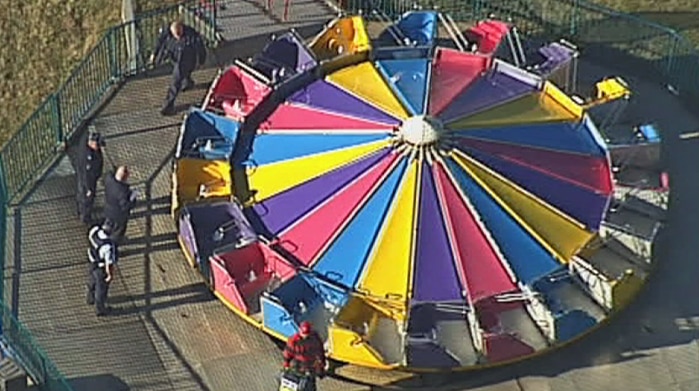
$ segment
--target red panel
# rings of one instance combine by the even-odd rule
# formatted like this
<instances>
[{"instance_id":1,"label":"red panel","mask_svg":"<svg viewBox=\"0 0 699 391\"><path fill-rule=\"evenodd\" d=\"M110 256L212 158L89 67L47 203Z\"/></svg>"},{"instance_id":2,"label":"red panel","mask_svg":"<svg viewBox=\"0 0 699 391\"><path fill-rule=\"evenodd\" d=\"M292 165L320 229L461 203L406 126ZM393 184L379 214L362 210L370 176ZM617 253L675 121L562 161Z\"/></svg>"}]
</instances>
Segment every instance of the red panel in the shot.
<instances>
[{"instance_id":1,"label":"red panel","mask_svg":"<svg viewBox=\"0 0 699 391\"><path fill-rule=\"evenodd\" d=\"M258 243L259 247L264 255L267 270L268 270L283 281L286 281L291 278L296 274L296 269L277 253L264 244Z\"/></svg>"},{"instance_id":2,"label":"red panel","mask_svg":"<svg viewBox=\"0 0 699 391\"><path fill-rule=\"evenodd\" d=\"M428 105L428 111L430 115L437 115L448 106L449 103L485 71L490 65L491 60L487 57L475 54L457 51L452 49L438 48L434 58L431 79L431 87Z\"/></svg>"},{"instance_id":3,"label":"red panel","mask_svg":"<svg viewBox=\"0 0 699 391\"><path fill-rule=\"evenodd\" d=\"M228 273L224 266L219 263L220 260L212 259L210 263L214 282L214 290L223 296L230 304L247 314L248 312L248 308L235 283Z\"/></svg>"},{"instance_id":4,"label":"red panel","mask_svg":"<svg viewBox=\"0 0 699 391\"><path fill-rule=\"evenodd\" d=\"M502 40L509 31L510 27L507 23L496 21L484 21L475 26L470 28L466 31L465 35L468 40L477 42L479 52L485 54L493 54Z\"/></svg>"},{"instance_id":5,"label":"red panel","mask_svg":"<svg viewBox=\"0 0 699 391\"><path fill-rule=\"evenodd\" d=\"M384 123L379 123L322 111L307 107L300 106L292 104L284 104L279 106L267 120L260 125L260 129L271 132L282 130L359 130L374 131L379 130L392 131L393 127Z\"/></svg>"},{"instance_id":6,"label":"red panel","mask_svg":"<svg viewBox=\"0 0 699 391\"><path fill-rule=\"evenodd\" d=\"M310 265L322 249L332 238L354 212L372 192L382 178L388 171L398 156L394 154L390 154L369 170L316 209L305 216L281 235L281 245L306 265Z\"/></svg>"},{"instance_id":7,"label":"red panel","mask_svg":"<svg viewBox=\"0 0 699 391\"><path fill-rule=\"evenodd\" d=\"M218 78L215 85L211 87L212 89L207 107L212 107L225 110L227 116L239 121L245 116L265 98L271 91L270 87L253 77L237 66L231 66Z\"/></svg>"},{"instance_id":8,"label":"red panel","mask_svg":"<svg viewBox=\"0 0 699 391\"><path fill-rule=\"evenodd\" d=\"M505 334L490 334L486 333L483 337L486 357L489 363L496 362L506 361L532 354L536 351L532 347L511 335Z\"/></svg>"},{"instance_id":9,"label":"red panel","mask_svg":"<svg viewBox=\"0 0 699 391\"><path fill-rule=\"evenodd\" d=\"M475 149L519 164L546 173L546 174L607 195L611 193L613 188L610 167L607 159L585 155L555 151L520 145L514 145L492 141L486 141L467 138L457 138L457 142L463 146Z\"/></svg>"},{"instance_id":10,"label":"red panel","mask_svg":"<svg viewBox=\"0 0 699 391\"><path fill-rule=\"evenodd\" d=\"M469 209L446 172L442 164L434 164L439 199L444 211L447 229L453 248L458 267L471 302L476 303L483 299L508 292L515 291L516 287L503 265L499 256L482 230L475 217Z\"/></svg>"}]
</instances>

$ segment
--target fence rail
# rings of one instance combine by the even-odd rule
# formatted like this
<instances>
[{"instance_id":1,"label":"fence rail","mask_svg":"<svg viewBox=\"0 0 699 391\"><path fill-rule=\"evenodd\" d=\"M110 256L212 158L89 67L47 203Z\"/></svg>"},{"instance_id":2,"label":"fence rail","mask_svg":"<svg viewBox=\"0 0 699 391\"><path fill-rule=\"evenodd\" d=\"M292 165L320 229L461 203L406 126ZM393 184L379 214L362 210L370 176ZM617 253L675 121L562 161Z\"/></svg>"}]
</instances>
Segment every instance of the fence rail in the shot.
<instances>
[{"instance_id":1,"label":"fence rail","mask_svg":"<svg viewBox=\"0 0 699 391\"><path fill-rule=\"evenodd\" d=\"M154 47L160 28L175 18L181 18L200 32L209 44L217 44L215 9L201 8L199 0L191 0L175 6L140 15L134 20L108 29L94 48L90 50L56 92L49 96L4 146L0 151L0 266L4 272L0 282L0 292L4 292L4 275L6 254L7 230L6 222L8 207L21 196L44 170L59 154L71 137L78 132L89 116L124 78L138 73L148 68L147 60ZM71 391L72 389L64 377L33 339L30 333L0 299L1 315L1 336L13 350L17 358L37 385L46 391Z\"/></svg>"},{"instance_id":2,"label":"fence rail","mask_svg":"<svg viewBox=\"0 0 699 391\"><path fill-rule=\"evenodd\" d=\"M209 43L217 43L216 20L216 7L200 7L200 0L191 0L177 6L141 15L135 20L109 29L95 47L86 56L63 85L45 101L0 151L0 262L4 271L7 206L22 194L81 127L91 113L121 80L146 69L148 56L155 44L159 28L176 16L182 17L203 34ZM366 13L375 8L392 18L415 8L436 8L449 13L458 21L471 21L485 18L492 14L512 21L524 35L547 39L568 38L578 44L602 46L640 58L652 66L687 99L699 96L699 55L693 45L674 30L642 19L581 0L338 0L339 5L350 13ZM2 336L13 349L32 377L43 389L51 391L71 391L71 387L35 342L29 332L2 304ZM0 281L0 292L4 292L3 277Z\"/></svg>"}]
</instances>

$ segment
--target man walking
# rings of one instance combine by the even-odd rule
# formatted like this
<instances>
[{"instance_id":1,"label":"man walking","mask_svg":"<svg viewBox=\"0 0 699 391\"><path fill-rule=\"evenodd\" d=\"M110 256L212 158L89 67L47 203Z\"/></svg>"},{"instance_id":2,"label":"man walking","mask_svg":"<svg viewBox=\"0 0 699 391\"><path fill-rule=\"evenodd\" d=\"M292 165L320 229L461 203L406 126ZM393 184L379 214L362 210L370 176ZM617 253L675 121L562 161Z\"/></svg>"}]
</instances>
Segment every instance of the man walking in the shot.
<instances>
[{"instance_id":1,"label":"man walking","mask_svg":"<svg viewBox=\"0 0 699 391\"><path fill-rule=\"evenodd\" d=\"M104 211L106 220L112 227L110 238L118 244L123 240L131 210L138 196L137 192L130 189L130 185L126 182L129 176L129 172L127 166L118 166L114 175L110 175L105 178L105 206Z\"/></svg>"},{"instance_id":2,"label":"man walking","mask_svg":"<svg viewBox=\"0 0 699 391\"><path fill-rule=\"evenodd\" d=\"M101 147L105 145L100 134L96 132L90 132L87 137L87 143L80 146L77 157L76 164L76 176L77 188L76 193L77 213L83 223L90 224L93 222L92 210L94 203L97 183L103 172L103 159Z\"/></svg>"},{"instance_id":3,"label":"man walking","mask_svg":"<svg viewBox=\"0 0 699 391\"><path fill-rule=\"evenodd\" d=\"M191 76L198 64L203 65L206 60L207 53L203 40L198 32L189 26L184 25L181 21L175 21L167 28L162 28L154 51L150 58L151 64L159 64L166 60L173 61L172 80L167 92L165 103L160 113L164 115L170 115L175 113L175 100L180 91L184 91L195 86Z\"/></svg>"},{"instance_id":4,"label":"man walking","mask_svg":"<svg viewBox=\"0 0 699 391\"><path fill-rule=\"evenodd\" d=\"M103 316L108 314L110 309L106 306L109 286L113 278L118 255L116 244L109 238L113 227L106 221L103 225L95 225L89 232L88 237L90 244L88 252L88 258L89 262L88 269L87 304L95 306L97 316Z\"/></svg>"}]
</instances>

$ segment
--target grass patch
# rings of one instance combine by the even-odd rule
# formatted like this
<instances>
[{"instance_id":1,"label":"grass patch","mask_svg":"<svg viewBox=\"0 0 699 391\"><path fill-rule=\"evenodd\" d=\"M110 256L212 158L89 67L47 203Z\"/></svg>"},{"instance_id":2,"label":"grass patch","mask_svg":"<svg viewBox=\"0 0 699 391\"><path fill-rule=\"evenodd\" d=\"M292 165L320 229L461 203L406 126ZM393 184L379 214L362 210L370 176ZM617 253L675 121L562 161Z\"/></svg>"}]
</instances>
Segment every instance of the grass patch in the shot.
<instances>
[{"instance_id":1,"label":"grass patch","mask_svg":"<svg viewBox=\"0 0 699 391\"><path fill-rule=\"evenodd\" d=\"M0 45L0 123L4 124L0 130L0 145L6 141L59 85L67 79L71 72L80 61L98 42L106 29L119 23L121 18L121 1L107 0L69 0L55 1L26 0L18 2L14 2L11 7L4 7L0 15L0 31L3 31L3 45ZM179 3L176 0L136 0L136 6L141 12Z\"/></svg>"}]
</instances>

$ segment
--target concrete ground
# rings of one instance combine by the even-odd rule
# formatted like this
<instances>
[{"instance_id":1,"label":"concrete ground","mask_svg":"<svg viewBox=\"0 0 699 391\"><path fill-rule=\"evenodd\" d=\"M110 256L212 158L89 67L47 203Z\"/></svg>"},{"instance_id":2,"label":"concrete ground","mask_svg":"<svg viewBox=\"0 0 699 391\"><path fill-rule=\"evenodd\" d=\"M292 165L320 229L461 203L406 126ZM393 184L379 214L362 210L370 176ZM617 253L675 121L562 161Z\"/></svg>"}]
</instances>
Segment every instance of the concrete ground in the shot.
<instances>
[{"instance_id":1,"label":"concrete ground","mask_svg":"<svg viewBox=\"0 0 699 391\"><path fill-rule=\"evenodd\" d=\"M113 317L97 318L84 299L86 228L75 219L74 172L69 160L73 150L48 172L23 203L13 210L8 222L10 238L5 284L20 317L77 391L88 390L161 390L254 391L273 390L280 361L279 347L267 336L240 320L211 296L197 274L186 263L175 241L175 226L169 214L172 155L181 116L161 117L158 112L169 78L165 72L155 71L127 82L95 117L93 124L107 136L108 162L132 166L132 183L144 196L134 210L123 249L119 276L111 287L110 300L117 310ZM657 269L636 301L604 328L562 350L507 367L450 376L431 376L402 380L402 373L385 374L346 366L338 372L346 376L379 384L394 380L395 385L425 389L503 391L517 390L592 391L699 391L699 283L699 240L695 240L699 227L699 186L694 169L699 166L699 138L679 136L699 129L699 124L664 87L629 75L635 95L624 119L630 122L657 122L664 131L667 164L673 181L669 221L656 246ZM232 42L217 52L211 67L194 74L198 87L178 98L180 112L202 100L217 65L255 53L279 23L251 2L235 1L237 12L248 12L268 27L256 36L247 33L255 26L236 30L246 39ZM320 390L362 390L370 388L334 378L322 380ZM584 76L593 80L611 72L584 62ZM295 25L304 31L317 30L324 19L321 12L316 19L308 19Z\"/></svg>"}]
</instances>

